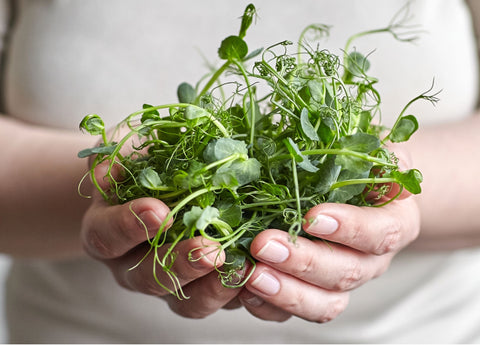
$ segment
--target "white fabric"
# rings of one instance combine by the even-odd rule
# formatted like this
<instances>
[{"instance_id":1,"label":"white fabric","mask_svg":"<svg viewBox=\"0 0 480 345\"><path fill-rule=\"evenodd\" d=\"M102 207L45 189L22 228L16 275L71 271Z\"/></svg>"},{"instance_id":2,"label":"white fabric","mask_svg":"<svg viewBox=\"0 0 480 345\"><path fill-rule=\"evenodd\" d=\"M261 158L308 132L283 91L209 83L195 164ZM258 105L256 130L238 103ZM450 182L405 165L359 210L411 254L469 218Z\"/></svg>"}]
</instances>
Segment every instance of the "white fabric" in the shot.
<instances>
[{"instance_id":1,"label":"white fabric","mask_svg":"<svg viewBox=\"0 0 480 345\"><path fill-rule=\"evenodd\" d=\"M387 342L440 343L480 342L480 250L475 248L461 251L428 253L406 251L396 257L387 273L352 293L350 307L337 319L323 326L294 318L282 324L257 320L243 310L221 311L203 320L184 319L171 312L162 300L129 292L117 286L108 270L103 265L87 259L58 262L15 260L8 280L7 307L12 342L96 342L135 342L256 343ZM206 71L202 58L217 64L216 49L223 38L238 31L240 16L247 2L214 0L203 1L117 0L21 0L20 15L9 57L7 80L7 104L10 115L40 124L76 129L81 118L89 112L99 113L112 125L145 103L157 104L175 101L176 86L183 81L196 82ZM464 3L458 0L417 0L411 4L412 22L421 24L424 32L417 44L400 43L385 35L363 38L354 44L360 52L371 52L372 74L379 77L383 103L384 122L389 123L409 100L428 88L434 77L436 89L443 89L440 103L435 107L420 102L410 110L417 115L422 125L458 119L470 115L475 103L477 92L477 58L469 15ZM339 54L348 36L359 31L385 26L406 1L365 0L303 1L257 0L259 18L246 37L251 49L286 39L294 41L305 25L315 22L333 25L332 34L324 45Z\"/></svg>"},{"instance_id":2,"label":"white fabric","mask_svg":"<svg viewBox=\"0 0 480 345\"><path fill-rule=\"evenodd\" d=\"M4 255L0 255L0 343L5 343L7 340L7 332L5 324L4 305L4 287L5 277L7 273L9 267L10 259ZM8 25L8 20L7 1L3 0L0 0L0 55L4 48L4 40ZM0 58L0 64L1 62L1 56Z\"/></svg>"}]
</instances>

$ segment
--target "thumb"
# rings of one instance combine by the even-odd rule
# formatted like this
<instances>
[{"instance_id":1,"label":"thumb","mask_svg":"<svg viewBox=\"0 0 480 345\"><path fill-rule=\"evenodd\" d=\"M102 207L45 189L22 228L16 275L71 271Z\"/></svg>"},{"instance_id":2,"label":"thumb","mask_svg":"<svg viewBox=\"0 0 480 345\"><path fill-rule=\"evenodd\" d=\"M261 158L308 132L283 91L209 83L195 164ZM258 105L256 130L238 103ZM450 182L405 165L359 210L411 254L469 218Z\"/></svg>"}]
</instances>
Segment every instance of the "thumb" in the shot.
<instances>
[{"instance_id":1,"label":"thumb","mask_svg":"<svg viewBox=\"0 0 480 345\"><path fill-rule=\"evenodd\" d=\"M91 188L92 192L92 198L95 200L107 198L114 200L115 196L109 191L114 187L115 183L122 181L124 178L124 169L120 164L116 163L110 164L113 162L107 160L100 163L94 167L93 174L90 175Z\"/></svg>"}]
</instances>

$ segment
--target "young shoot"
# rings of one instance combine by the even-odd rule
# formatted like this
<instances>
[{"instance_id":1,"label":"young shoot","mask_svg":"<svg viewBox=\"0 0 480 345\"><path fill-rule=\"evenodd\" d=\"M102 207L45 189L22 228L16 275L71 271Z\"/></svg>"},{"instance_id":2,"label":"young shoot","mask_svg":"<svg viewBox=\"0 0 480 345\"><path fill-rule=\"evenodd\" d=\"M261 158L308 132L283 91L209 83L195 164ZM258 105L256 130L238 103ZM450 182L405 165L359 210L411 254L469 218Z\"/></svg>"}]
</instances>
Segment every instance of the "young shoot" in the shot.
<instances>
[{"instance_id":1,"label":"young shoot","mask_svg":"<svg viewBox=\"0 0 480 345\"><path fill-rule=\"evenodd\" d=\"M223 284L232 288L242 286L252 274L256 262L250 254L250 243L257 234L267 228L281 229L293 240L298 236L308 236L302 229L305 213L315 205L328 202L367 206L378 206L382 196L388 193L388 185L394 183L414 194L421 193L422 174L417 170L400 171L396 156L386 148L387 143L407 141L419 127L414 115L406 114L407 107L419 100L438 101L431 89L414 98L401 110L393 127L387 130L375 117L381 106L380 93L374 87L377 79L369 74L370 60L358 50L349 50L353 40L366 35L388 32L399 41L413 41L412 31L402 32L409 14L401 11L387 27L354 34L346 44L343 54L336 55L322 47L320 42L310 42L312 32L321 40L328 34L330 27L322 24L309 25L301 32L297 47L288 41L274 42L265 49L250 51L245 36L256 15L255 5L249 4L244 11L238 33L226 37L219 45L218 56L224 63L196 84L182 83L177 89L178 102L156 105L144 105L118 124L114 141L108 137L101 116L88 114L80 125L82 129L100 138L100 145L80 151L79 157L91 157L90 174L94 184L109 203L128 203L143 197L154 197L162 200L172 209L153 238L145 238L150 247L148 254L154 258L152 273L159 284L179 298L186 298L172 269L177 255L176 246L180 241L199 236L205 240L205 247L197 248L190 253L189 260L198 260L198 250L225 252L225 263L216 267ZM112 190L104 192L95 180L95 167L106 161L110 163L107 172ZM173 280L169 287L161 284L158 274L162 270ZM112 173L115 165L124 171L121 177ZM368 197L373 191L377 198Z\"/></svg>"}]
</instances>

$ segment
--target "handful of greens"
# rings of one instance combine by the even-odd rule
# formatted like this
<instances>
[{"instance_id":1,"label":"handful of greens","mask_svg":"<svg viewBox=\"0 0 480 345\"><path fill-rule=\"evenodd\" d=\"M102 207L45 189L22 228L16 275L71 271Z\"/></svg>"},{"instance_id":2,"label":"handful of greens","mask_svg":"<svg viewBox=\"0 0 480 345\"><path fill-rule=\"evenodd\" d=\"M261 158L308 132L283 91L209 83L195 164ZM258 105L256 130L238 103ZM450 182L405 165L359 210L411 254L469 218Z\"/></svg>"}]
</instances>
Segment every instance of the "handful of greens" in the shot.
<instances>
[{"instance_id":1,"label":"handful of greens","mask_svg":"<svg viewBox=\"0 0 480 345\"><path fill-rule=\"evenodd\" d=\"M116 132L122 127L127 129L127 134L115 142L107 138L104 123L98 115L87 115L79 127L94 135L101 135L103 141L100 146L80 151L79 157L95 155L90 173L93 182L105 199L113 203L123 203L142 197L152 197L162 199L172 209L153 239L146 239L150 244L157 265L170 274L175 288L163 287L180 298L184 297L170 269L175 259L175 246L179 241L200 235L217 243L226 252L226 261L218 270L224 286L241 286L249 278L239 276L247 261L256 264L249 253L249 245L256 234L267 228L283 229L294 238L307 235L302 228L306 211L317 204L328 202L371 205L366 196L371 190L383 196L388 190L388 183L395 183L415 194L420 193L421 173L417 170L399 171L396 157L384 147L386 143L406 141L419 127L414 115L404 115L408 106L419 98L435 102L435 95L422 94L409 102L401 112L390 130L372 122L380 108L380 95L375 88L376 79L367 75L370 63L364 55L348 48L353 39L366 34L388 32L397 37L398 24L352 36L342 58L320 48L313 48L304 42L307 33L328 34L328 26L310 25L301 33L297 52L290 54L288 49L293 43L286 41L250 53L244 38L255 14L255 7L250 3L243 14L239 34L227 37L221 43L218 54L224 63L205 80L194 86L183 82L178 89L179 103L152 106L147 104L118 124ZM112 184L108 193L99 188L93 171L103 161L110 161L107 176ZM121 180L112 176L113 165L120 165L125 173ZM169 246L167 254L160 256L156 250L162 246ZM131 138L139 139L140 145L131 145ZM120 154L125 145L129 154ZM268 91L259 96L261 87Z\"/></svg>"}]
</instances>

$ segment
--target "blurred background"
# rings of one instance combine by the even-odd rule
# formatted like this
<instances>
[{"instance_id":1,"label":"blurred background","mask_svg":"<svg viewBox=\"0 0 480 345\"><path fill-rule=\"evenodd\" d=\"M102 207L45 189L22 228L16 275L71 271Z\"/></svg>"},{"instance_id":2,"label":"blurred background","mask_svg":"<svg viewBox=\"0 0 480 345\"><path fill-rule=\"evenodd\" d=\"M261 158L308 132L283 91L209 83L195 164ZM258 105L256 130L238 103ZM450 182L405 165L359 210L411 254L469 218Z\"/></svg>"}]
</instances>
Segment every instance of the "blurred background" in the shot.
<instances>
[{"instance_id":1,"label":"blurred background","mask_svg":"<svg viewBox=\"0 0 480 345\"><path fill-rule=\"evenodd\" d=\"M5 278L9 265L9 258L3 255L0 255L0 343L6 343L7 339L6 329L5 324L4 301L4 294Z\"/></svg>"}]
</instances>

